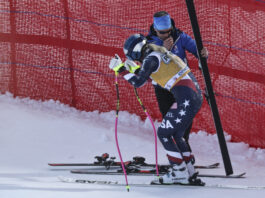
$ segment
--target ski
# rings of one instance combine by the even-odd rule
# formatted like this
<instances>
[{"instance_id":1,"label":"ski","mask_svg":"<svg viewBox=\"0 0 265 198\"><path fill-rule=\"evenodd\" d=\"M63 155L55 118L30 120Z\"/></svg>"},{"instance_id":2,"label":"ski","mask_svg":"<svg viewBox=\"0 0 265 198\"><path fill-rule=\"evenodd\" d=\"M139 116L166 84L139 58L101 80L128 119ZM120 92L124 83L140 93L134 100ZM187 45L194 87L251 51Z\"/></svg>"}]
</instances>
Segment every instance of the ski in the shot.
<instances>
[{"instance_id":1,"label":"ski","mask_svg":"<svg viewBox=\"0 0 265 198\"><path fill-rule=\"evenodd\" d=\"M105 167L103 168L110 167L120 167L121 165L121 163L120 162L117 162L113 163L106 164L88 163L48 163L49 166L56 167L69 167L78 166L95 167ZM195 165L194 167L197 169L214 169L219 167L220 163L212 163L214 164L204 165ZM156 165L154 164L147 164L143 165L139 165L142 167L155 167ZM129 166L135 163L131 162L133 161L128 161L124 163L126 164L125 165ZM169 167L169 165L158 165L160 167Z\"/></svg>"},{"instance_id":2,"label":"ski","mask_svg":"<svg viewBox=\"0 0 265 198\"><path fill-rule=\"evenodd\" d=\"M197 169L214 169L219 167L220 163L212 163L214 164L204 165L195 165L193 166Z\"/></svg>"},{"instance_id":3,"label":"ski","mask_svg":"<svg viewBox=\"0 0 265 198\"><path fill-rule=\"evenodd\" d=\"M130 183L129 186L142 187L186 187L211 188L216 188L233 189L237 189L256 190L261 190L265 189L265 186L250 186L240 185L212 184L206 184L203 186L199 185L181 184L156 184L146 183L142 183L138 182L140 183ZM103 180L83 179L79 179L67 177L58 177L59 180L63 182L70 183L74 183L91 184L106 185L110 185L125 186L127 185L117 180Z\"/></svg>"},{"instance_id":4,"label":"ski","mask_svg":"<svg viewBox=\"0 0 265 198\"><path fill-rule=\"evenodd\" d=\"M105 153L100 156L96 156L96 161L92 163L48 163L49 166L56 167L66 167L79 166L98 167L105 167L103 168L108 169L111 167L121 167L121 162L116 162L115 159L117 158L113 157L110 157L109 159L109 154L107 153ZM145 158L140 156L136 156L135 158L134 156L132 161L127 161L125 162L125 166L133 166L137 165L143 167L155 167L156 165L157 164L150 164L145 162ZM195 168L200 169L211 169L218 168L220 164L221 163L212 163L214 164L204 165L195 165ZM169 167L169 165L157 165L160 167L163 169L168 169Z\"/></svg>"},{"instance_id":5,"label":"ski","mask_svg":"<svg viewBox=\"0 0 265 198\"><path fill-rule=\"evenodd\" d=\"M121 164L122 163L113 161L117 158L113 157L110 157L109 159L109 154L107 153L105 153L100 156L95 156L96 160L95 162L91 163L48 163L49 166L56 167L74 166L101 166L107 168L105 169L109 169L110 166L121 166ZM129 161L124 163L126 164L127 165L131 162Z\"/></svg>"},{"instance_id":6,"label":"ski","mask_svg":"<svg viewBox=\"0 0 265 198\"><path fill-rule=\"evenodd\" d=\"M225 175L211 174L199 174L198 177L206 177L221 178L245 178L246 172L244 172L242 173L229 175Z\"/></svg>"},{"instance_id":7,"label":"ski","mask_svg":"<svg viewBox=\"0 0 265 198\"><path fill-rule=\"evenodd\" d=\"M81 174L102 175L123 175L123 171L120 169L116 171L102 171L84 170L71 170L71 173L77 174ZM243 173L230 175L212 174L198 174L198 177L202 177L219 178L245 178L246 173L244 171ZM149 170L141 169L137 169L129 170L129 172L127 168L127 175L139 176L146 175L146 176L151 175L151 176L156 174L156 170L154 169ZM167 172L160 172L160 174L164 174Z\"/></svg>"}]
</instances>

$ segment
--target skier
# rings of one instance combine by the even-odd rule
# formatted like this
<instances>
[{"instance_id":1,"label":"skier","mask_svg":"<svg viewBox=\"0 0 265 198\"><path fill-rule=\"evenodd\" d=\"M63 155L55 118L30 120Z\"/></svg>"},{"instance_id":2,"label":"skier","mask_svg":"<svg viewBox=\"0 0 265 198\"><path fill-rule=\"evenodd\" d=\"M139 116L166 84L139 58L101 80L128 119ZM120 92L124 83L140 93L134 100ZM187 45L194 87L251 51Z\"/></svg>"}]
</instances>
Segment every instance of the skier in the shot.
<instances>
[{"instance_id":1,"label":"skier","mask_svg":"<svg viewBox=\"0 0 265 198\"><path fill-rule=\"evenodd\" d=\"M164 11L160 11L153 14L153 23L150 27L149 33L146 37L149 43L153 43L160 46L163 46L174 54L178 56L187 64L186 51L190 52L192 54L198 59L196 44L194 40L188 35L186 33L175 27L175 22L170 16L168 12ZM154 84L155 93L159 108L162 115L164 117L171 106L175 101L174 96L168 90L164 89L158 85ZM192 127L192 122L187 128L183 136L188 145L188 141L190 132ZM203 48L201 52L203 57L208 57L208 52L206 48ZM195 164L195 159L193 159L193 160ZM191 152L191 147L190 150Z\"/></svg>"},{"instance_id":2,"label":"skier","mask_svg":"<svg viewBox=\"0 0 265 198\"><path fill-rule=\"evenodd\" d=\"M150 78L159 85L173 94L175 101L164 117L161 124L158 129L157 134L167 154L168 160L172 167L167 174L164 175L154 182L157 183L166 183L170 184L174 183L204 185L204 184L200 179L196 178L197 174L191 161L192 157L191 153L187 144L183 138L184 133L186 129L190 124L202 105L202 98L201 91L195 78L186 64L177 56L170 52L164 47L153 44L147 43L147 39L141 34L133 34L125 41L123 49L127 59L123 64L118 55L111 59L109 67L116 72L124 76L124 78L136 88L143 86ZM136 75L131 71L136 65L135 60L143 64Z\"/></svg>"}]
</instances>

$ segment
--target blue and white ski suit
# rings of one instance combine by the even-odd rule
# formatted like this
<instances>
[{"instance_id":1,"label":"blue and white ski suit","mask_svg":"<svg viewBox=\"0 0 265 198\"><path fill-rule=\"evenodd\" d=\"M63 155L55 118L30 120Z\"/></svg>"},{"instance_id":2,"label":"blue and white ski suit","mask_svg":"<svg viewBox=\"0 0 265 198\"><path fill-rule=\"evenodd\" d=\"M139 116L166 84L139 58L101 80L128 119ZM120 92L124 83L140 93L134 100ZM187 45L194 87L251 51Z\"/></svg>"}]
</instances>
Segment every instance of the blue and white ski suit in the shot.
<instances>
[{"instance_id":1,"label":"blue and white ski suit","mask_svg":"<svg viewBox=\"0 0 265 198\"><path fill-rule=\"evenodd\" d=\"M163 56L165 56L159 52L151 52L148 56L144 58L142 66L137 75L131 73L124 75L124 78L130 82L136 88L143 86L150 78L160 86L169 91L174 95L175 102L164 117L161 124L158 129L157 133L160 140L166 151L170 164L181 164L183 160L187 162L192 157L187 144L184 140L183 136L186 129L190 124L202 105L202 95L197 82L194 76L190 71L187 65L184 62L185 68L178 68L172 60L168 62Z\"/></svg>"}]
</instances>

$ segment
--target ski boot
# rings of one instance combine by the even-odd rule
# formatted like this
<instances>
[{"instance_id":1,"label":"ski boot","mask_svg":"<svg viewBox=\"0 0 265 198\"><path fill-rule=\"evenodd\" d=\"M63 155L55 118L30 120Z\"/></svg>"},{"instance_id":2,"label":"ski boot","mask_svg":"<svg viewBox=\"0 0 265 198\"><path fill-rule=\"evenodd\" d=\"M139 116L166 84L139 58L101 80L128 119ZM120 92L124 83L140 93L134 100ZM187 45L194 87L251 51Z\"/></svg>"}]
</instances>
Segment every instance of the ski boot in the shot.
<instances>
[{"instance_id":1,"label":"ski boot","mask_svg":"<svg viewBox=\"0 0 265 198\"><path fill-rule=\"evenodd\" d=\"M174 164L165 175L162 176L152 182L154 184L159 182L161 184L189 184L189 175L185 162L182 162L180 165Z\"/></svg>"},{"instance_id":2,"label":"ski boot","mask_svg":"<svg viewBox=\"0 0 265 198\"><path fill-rule=\"evenodd\" d=\"M201 181L201 179L197 178L198 174L198 172L195 173L191 176L189 177L188 182L189 180L189 185L200 186L205 186L205 182Z\"/></svg>"},{"instance_id":3,"label":"ski boot","mask_svg":"<svg viewBox=\"0 0 265 198\"><path fill-rule=\"evenodd\" d=\"M203 186L206 184L202 181L200 180L202 179L197 178L197 177L199 173L195 171L195 169L192 163L192 161L191 161L186 164L189 175L189 179L188 180L190 185L196 185Z\"/></svg>"}]
</instances>

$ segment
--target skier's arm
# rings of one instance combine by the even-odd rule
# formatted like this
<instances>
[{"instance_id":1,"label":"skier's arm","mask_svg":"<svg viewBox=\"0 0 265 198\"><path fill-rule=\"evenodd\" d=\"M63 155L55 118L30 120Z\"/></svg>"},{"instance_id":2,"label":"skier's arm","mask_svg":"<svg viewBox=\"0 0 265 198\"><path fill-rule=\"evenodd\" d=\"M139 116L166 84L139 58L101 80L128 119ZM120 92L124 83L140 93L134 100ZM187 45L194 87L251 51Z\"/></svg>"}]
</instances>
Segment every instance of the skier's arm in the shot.
<instances>
[{"instance_id":1,"label":"skier's arm","mask_svg":"<svg viewBox=\"0 0 265 198\"><path fill-rule=\"evenodd\" d=\"M124 78L131 84L135 87L138 88L144 85L149 78L152 73L153 72L157 69L159 65L159 61L157 57L153 56L148 56L144 61L137 75L130 73L129 73L125 75L124 74Z\"/></svg>"}]
</instances>

